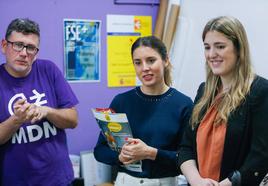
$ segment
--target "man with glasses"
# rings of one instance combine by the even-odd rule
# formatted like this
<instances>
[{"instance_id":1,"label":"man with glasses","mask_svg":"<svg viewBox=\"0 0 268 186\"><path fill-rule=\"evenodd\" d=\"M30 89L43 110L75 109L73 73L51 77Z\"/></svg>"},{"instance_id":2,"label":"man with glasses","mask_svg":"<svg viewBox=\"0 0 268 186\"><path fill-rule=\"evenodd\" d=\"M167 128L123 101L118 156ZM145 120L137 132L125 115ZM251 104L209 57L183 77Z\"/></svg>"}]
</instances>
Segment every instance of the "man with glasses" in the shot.
<instances>
[{"instance_id":1,"label":"man with glasses","mask_svg":"<svg viewBox=\"0 0 268 186\"><path fill-rule=\"evenodd\" d=\"M15 19L8 26L5 37L1 42L2 52L6 58L6 62L0 66L0 162L2 185L15 186L37 185L42 186L67 186L73 181L73 172L71 163L69 158L64 129L77 127L77 113L75 107L78 101L75 95L57 67L52 61L37 59L36 56L39 50L40 33L38 24L28 19Z\"/></svg>"},{"instance_id":2,"label":"man with glasses","mask_svg":"<svg viewBox=\"0 0 268 186\"><path fill-rule=\"evenodd\" d=\"M31 45L24 45L24 43L22 42L12 42L8 40L6 40L7 42L11 44L14 50L18 52L22 51L25 47L26 48L26 52L30 55L34 55L32 56L36 55L39 50L39 48L35 47L36 46L29 44Z\"/></svg>"}]
</instances>

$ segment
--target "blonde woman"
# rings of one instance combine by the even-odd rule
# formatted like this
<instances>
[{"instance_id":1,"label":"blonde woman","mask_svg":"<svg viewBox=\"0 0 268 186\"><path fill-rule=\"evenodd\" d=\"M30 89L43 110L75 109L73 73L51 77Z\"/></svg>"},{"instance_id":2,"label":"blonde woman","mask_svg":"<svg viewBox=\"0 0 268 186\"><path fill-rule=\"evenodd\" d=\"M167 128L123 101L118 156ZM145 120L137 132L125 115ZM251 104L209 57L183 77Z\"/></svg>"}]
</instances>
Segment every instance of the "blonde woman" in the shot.
<instances>
[{"instance_id":1,"label":"blonde woman","mask_svg":"<svg viewBox=\"0 0 268 186\"><path fill-rule=\"evenodd\" d=\"M260 76L255 75L252 69L248 42L245 30L241 23L236 18L230 17L218 17L209 21L204 28L202 37L204 45L204 50L206 61L206 82L200 85L195 101L195 104L191 118L191 124L186 130L182 143L179 155L179 166L190 184L194 186L233 185L240 185L247 186L259 185L268 170L268 81Z\"/></svg>"}]
</instances>

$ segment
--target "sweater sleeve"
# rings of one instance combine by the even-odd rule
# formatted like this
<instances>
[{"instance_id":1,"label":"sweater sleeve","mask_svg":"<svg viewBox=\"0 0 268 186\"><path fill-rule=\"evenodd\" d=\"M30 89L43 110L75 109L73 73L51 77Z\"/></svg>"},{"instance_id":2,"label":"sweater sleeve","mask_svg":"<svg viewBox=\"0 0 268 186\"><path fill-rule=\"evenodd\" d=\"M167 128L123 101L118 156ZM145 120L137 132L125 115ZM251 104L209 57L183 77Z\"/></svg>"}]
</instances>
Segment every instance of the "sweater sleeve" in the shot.
<instances>
[{"instance_id":1,"label":"sweater sleeve","mask_svg":"<svg viewBox=\"0 0 268 186\"><path fill-rule=\"evenodd\" d=\"M191 100L190 99L187 105L182 113L180 125L180 132L178 138L179 142L177 147L177 151L171 151L160 149L159 148L157 154L155 162L156 161L159 162L159 163L167 165L170 167L172 167L179 172L180 172L180 170L178 166L178 152L180 143L182 139L183 134L185 130L189 125L189 121L191 114L193 105Z\"/></svg>"},{"instance_id":2,"label":"sweater sleeve","mask_svg":"<svg viewBox=\"0 0 268 186\"><path fill-rule=\"evenodd\" d=\"M94 156L97 161L107 164L112 165L118 165L119 163L118 154L119 156L118 152L115 151L111 149L107 143L107 142L102 133L100 132L99 136L98 141L94 149Z\"/></svg>"},{"instance_id":3,"label":"sweater sleeve","mask_svg":"<svg viewBox=\"0 0 268 186\"><path fill-rule=\"evenodd\" d=\"M156 161L167 166L167 165L171 168L172 166L175 170L179 170L177 166L176 167L177 163L177 152L175 151L170 151L166 150L158 149L157 155L155 161Z\"/></svg>"}]
</instances>

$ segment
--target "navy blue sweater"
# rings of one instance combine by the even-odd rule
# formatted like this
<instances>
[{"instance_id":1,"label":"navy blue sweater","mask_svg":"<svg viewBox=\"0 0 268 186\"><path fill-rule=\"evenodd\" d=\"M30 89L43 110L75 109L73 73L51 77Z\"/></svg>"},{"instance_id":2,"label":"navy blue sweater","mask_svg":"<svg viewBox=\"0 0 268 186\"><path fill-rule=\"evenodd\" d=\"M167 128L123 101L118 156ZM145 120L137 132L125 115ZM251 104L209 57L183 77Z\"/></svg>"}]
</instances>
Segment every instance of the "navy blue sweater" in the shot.
<instances>
[{"instance_id":1,"label":"navy blue sweater","mask_svg":"<svg viewBox=\"0 0 268 186\"><path fill-rule=\"evenodd\" d=\"M126 113L131 127L134 138L138 138L145 142L148 145L158 149L157 155L155 160L147 160L149 159L142 160L142 172L135 172L124 169L126 168L121 167L118 158L118 153L111 150L102 134L100 133L98 141L94 151L95 158L99 161L107 164L119 166L119 171L128 173L128 174L136 177L159 178L175 176L179 174L179 168L177 162L177 152L184 128L188 124L192 106L192 100L172 87L167 92L161 95L154 96L146 95L141 92L140 87L137 87L122 94L117 95L113 100L110 106L113 109L118 113Z\"/></svg>"}]
</instances>

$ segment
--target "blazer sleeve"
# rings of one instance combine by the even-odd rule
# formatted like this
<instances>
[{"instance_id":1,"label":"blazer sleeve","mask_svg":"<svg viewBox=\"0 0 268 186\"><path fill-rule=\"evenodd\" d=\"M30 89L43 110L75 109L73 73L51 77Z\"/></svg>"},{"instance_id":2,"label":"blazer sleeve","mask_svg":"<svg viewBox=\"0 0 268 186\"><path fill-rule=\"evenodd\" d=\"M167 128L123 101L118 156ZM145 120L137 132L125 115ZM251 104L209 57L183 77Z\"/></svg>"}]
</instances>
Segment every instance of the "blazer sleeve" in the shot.
<instances>
[{"instance_id":1,"label":"blazer sleeve","mask_svg":"<svg viewBox=\"0 0 268 186\"><path fill-rule=\"evenodd\" d=\"M185 131L183 135L182 142L181 142L179 151L178 156L178 166L180 167L183 162L190 160L196 160L196 141L195 143L196 135L196 127L194 130L192 127L190 123L186 126ZM199 87L195 99L194 104L196 104L201 97L204 91L204 87L205 83L202 83Z\"/></svg>"},{"instance_id":2,"label":"blazer sleeve","mask_svg":"<svg viewBox=\"0 0 268 186\"><path fill-rule=\"evenodd\" d=\"M240 169L241 179L241 185L259 185L259 184L268 171L268 81L264 79L263 83L257 85L255 91L257 92L252 94L250 103L251 121L252 132L249 152L243 165Z\"/></svg>"},{"instance_id":3,"label":"blazer sleeve","mask_svg":"<svg viewBox=\"0 0 268 186\"><path fill-rule=\"evenodd\" d=\"M105 138L101 132L100 132L99 136L98 141L94 149L94 156L97 161L107 164L112 165L119 165L120 163L118 156L119 155L118 152L117 152L113 150L109 147Z\"/></svg>"}]
</instances>

